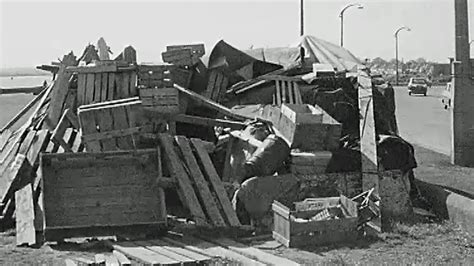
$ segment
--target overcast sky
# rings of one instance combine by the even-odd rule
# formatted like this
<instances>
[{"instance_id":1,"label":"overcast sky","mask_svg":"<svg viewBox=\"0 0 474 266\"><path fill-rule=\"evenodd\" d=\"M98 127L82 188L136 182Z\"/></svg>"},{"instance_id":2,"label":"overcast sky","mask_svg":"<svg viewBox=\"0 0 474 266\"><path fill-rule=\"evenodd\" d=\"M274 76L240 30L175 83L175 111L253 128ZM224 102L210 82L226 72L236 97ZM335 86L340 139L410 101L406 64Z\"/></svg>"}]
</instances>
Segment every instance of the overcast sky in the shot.
<instances>
[{"instance_id":1,"label":"overcast sky","mask_svg":"<svg viewBox=\"0 0 474 266\"><path fill-rule=\"evenodd\" d=\"M264 0L244 1L234 0L140 1L123 1L119 2L107 1L65 1L57 2L35 1L10 1L0 0L0 67L33 66L39 64L47 64L71 50L77 55L81 54L85 46L90 42L95 44L102 35L116 55L127 45L133 45L137 51L138 60L142 62L160 62L161 53L168 44L205 43L207 53L221 38L239 49L247 49L251 46L256 47L283 47L295 42L299 35L299 0L286 0L272 1ZM344 46L359 58L374 58L379 56L386 59L394 58L395 46L394 31L401 26L411 27L411 32L404 31L399 34L400 58L406 60L422 57L439 62L447 62L447 58L454 55L454 0L360 0L365 9L351 8L345 12L345 37ZM339 11L351 1L326 0L305 0L305 33L338 44L340 33ZM469 0L470 24L470 38L474 40L474 0ZM474 43L471 47L471 55L474 56Z\"/></svg>"}]
</instances>

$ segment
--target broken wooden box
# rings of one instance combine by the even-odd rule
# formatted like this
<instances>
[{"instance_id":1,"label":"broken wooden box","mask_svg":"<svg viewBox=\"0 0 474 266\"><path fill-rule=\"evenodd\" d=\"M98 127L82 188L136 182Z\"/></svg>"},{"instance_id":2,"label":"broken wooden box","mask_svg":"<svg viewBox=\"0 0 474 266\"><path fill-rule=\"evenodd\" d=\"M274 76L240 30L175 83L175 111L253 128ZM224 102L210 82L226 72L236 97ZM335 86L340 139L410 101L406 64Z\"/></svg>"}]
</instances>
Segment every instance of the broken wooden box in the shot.
<instances>
[{"instance_id":1,"label":"broken wooden box","mask_svg":"<svg viewBox=\"0 0 474 266\"><path fill-rule=\"evenodd\" d=\"M297 203L295 203L295 208L291 209L277 201L273 201L272 208L274 215L274 224L273 237L278 241L288 247L300 247L308 245L323 245L356 240L357 234L357 225L358 221L357 210L357 204L353 201L342 195L339 197L335 197L312 199Z\"/></svg>"},{"instance_id":2,"label":"broken wooden box","mask_svg":"<svg viewBox=\"0 0 474 266\"><path fill-rule=\"evenodd\" d=\"M166 226L166 214L164 194L161 188L157 186L156 181L161 175L160 152L156 149L98 153L83 153L41 154L41 166L45 232L45 239L54 241L70 237L84 237L110 235L115 235L131 230L148 232L157 232Z\"/></svg>"},{"instance_id":3,"label":"broken wooden box","mask_svg":"<svg viewBox=\"0 0 474 266\"><path fill-rule=\"evenodd\" d=\"M152 119L144 114L142 103L137 96L132 98L80 106L78 113L83 141L88 152L93 152L123 150L132 150L137 148L141 148L140 143L143 135L149 133L158 132L162 132L166 129L165 121L159 121L156 119Z\"/></svg>"},{"instance_id":4,"label":"broken wooden box","mask_svg":"<svg viewBox=\"0 0 474 266\"><path fill-rule=\"evenodd\" d=\"M281 108L279 119L275 125L280 132L287 140L291 145L292 148L296 148L305 151L326 150L330 151L339 148L339 142L342 126L334 119L322 109L318 106L305 105L283 104ZM271 116L275 117L278 114L274 114Z\"/></svg>"},{"instance_id":5,"label":"broken wooden box","mask_svg":"<svg viewBox=\"0 0 474 266\"><path fill-rule=\"evenodd\" d=\"M291 151L291 160L290 169L292 173L297 174L314 174L325 173L328 164L331 159L332 155L331 151L323 151L303 152Z\"/></svg>"}]
</instances>

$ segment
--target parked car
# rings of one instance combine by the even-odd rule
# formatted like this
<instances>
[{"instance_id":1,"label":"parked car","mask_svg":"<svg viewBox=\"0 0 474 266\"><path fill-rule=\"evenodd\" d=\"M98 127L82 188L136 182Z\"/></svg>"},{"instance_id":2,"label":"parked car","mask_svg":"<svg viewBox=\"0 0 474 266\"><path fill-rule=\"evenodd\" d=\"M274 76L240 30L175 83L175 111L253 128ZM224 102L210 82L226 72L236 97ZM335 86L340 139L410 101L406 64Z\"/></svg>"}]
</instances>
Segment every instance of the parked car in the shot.
<instances>
[{"instance_id":1,"label":"parked car","mask_svg":"<svg viewBox=\"0 0 474 266\"><path fill-rule=\"evenodd\" d=\"M443 106L444 104L444 109L447 109L451 107L452 103L452 83L450 82L448 82L445 88L445 89L442 94L442 101L441 99Z\"/></svg>"},{"instance_id":2,"label":"parked car","mask_svg":"<svg viewBox=\"0 0 474 266\"><path fill-rule=\"evenodd\" d=\"M427 95L428 85L427 80L423 78L419 78L413 77L415 78L410 78L408 85L408 93L409 95L416 94L422 94L425 96Z\"/></svg>"}]
</instances>

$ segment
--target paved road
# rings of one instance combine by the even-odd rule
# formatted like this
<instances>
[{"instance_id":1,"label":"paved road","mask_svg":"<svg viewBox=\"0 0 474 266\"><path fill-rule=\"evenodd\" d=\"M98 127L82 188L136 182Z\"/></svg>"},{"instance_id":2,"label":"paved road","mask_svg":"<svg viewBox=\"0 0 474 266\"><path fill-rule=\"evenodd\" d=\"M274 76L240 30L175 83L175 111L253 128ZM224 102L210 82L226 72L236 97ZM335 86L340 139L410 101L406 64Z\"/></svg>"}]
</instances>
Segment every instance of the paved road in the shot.
<instances>
[{"instance_id":1,"label":"paved road","mask_svg":"<svg viewBox=\"0 0 474 266\"><path fill-rule=\"evenodd\" d=\"M427 97L415 95L409 96L406 87L395 87L396 109L396 113L400 134L403 138L412 143L449 156L451 148L451 119L449 110L445 110L441 102L441 94L444 88L441 86L433 86L428 92Z\"/></svg>"}]
</instances>

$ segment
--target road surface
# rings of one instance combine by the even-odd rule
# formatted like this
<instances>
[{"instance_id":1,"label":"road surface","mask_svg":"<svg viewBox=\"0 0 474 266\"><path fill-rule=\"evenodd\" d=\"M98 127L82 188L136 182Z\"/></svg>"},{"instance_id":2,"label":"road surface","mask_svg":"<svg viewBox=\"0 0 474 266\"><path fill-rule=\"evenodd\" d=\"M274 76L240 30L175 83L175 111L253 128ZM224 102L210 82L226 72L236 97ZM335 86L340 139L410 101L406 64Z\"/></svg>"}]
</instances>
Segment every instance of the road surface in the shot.
<instances>
[{"instance_id":1,"label":"road surface","mask_svg":"<svg viewBox=\"0 0 474 266\"><path fill-rule=\"evenodd\" d=\"M451 149L451 125L450 110L445 110L441 102L441 97L444 86L434 86L428 90L428 96L416 95L409 96L406 87L394 87L395 92L396 106L396 115L399 128L399 134L409 142L423 147L449 156Z\"/></svg>"}]
</instances>

